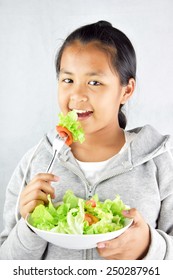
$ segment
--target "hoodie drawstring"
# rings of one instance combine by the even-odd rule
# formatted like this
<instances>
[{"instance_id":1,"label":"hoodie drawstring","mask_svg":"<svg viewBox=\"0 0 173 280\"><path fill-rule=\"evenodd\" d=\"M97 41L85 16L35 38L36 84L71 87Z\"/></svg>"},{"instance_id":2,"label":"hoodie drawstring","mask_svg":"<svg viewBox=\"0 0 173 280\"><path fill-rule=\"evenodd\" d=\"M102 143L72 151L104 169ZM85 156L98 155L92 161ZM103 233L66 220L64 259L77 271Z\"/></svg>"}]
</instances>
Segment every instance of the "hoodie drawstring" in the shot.
<instances>
[{"instance_id":1,"label":"hoodie drawstring","mask_svg":"<svg viewBox=\"0 0 173 280\"><path fill-rule=\"evenodd\" d=\"M18 222L20 217L19 216L19 202L21 193L25 185L25 183L28 171L31 163L33 159L35 154L42 143L44 141L45 137L43 137L37 145L32 154L28 162L27 168L26 168L22 182L18 196L15 210L15 214L16 222Z\"/></svg>"}]
</instances>

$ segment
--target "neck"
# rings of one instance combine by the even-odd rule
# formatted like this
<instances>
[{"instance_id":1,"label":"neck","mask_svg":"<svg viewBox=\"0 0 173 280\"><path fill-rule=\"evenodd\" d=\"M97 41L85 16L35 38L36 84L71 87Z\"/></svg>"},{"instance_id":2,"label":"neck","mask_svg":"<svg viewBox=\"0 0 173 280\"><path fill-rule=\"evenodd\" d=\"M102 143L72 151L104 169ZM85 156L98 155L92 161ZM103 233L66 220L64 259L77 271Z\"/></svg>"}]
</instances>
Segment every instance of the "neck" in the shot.
<instances>
[{"instance_id":1,"label":"neck","mask_svg":"<svg viewBox=\"0 0 173 280\"><path fill-rule=\"evenodd\" d=\"M117 129L111 130L100 130L96 132L90 134L86 134L84 143L81 144L77 142L72 144L71 148L74 155L78 160L86 162L95 162L107 160L119 152L125 143L125 138L123 128L122 130L119 126Z\"/></svg>"}]
</instances>

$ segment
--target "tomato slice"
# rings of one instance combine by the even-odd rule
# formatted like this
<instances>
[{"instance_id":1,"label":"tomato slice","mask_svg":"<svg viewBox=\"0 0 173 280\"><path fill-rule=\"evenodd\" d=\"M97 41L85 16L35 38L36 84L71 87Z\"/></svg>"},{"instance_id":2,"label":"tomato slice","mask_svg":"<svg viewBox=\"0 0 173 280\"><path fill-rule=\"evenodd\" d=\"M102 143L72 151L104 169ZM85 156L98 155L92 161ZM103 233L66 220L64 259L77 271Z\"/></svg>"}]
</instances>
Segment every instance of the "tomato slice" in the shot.
<instances>
[{"instance_id":1,"label":"tomato slice","mask_svg":"<svg viewBox=\"0 0 173 280\"><path fill-rule=\"evenodd\" d=\"M66 142L65 143L69 146L71 145L73 141L73 137L71 132L66 128L61 126L56 126L56 129L59 134L61 137L65 137L67 136Z\"/></svg>"},{"instance_id":2,"label":"tomato slice","mask_svg":"<svg viewBox=\"0 0 173 280\"><path fill-rule=\"evenodd\" d=\"M90 226L91 225L96 223L100 220L98 218L93 215L89 213L85 213L85 215L84 220L88 222Z\"/></svg>"},{"instance_id":3,"label":"tomato slice","mask_svg":"<svg viewBox=\"0 0 173 280\"><path fill-rule=\"evenodd\" d=\"M96 207L96 201L93 199L89 199L91 200L86 201L86 204L91 204L92 207Z\"/></svg>"}]
</instances>

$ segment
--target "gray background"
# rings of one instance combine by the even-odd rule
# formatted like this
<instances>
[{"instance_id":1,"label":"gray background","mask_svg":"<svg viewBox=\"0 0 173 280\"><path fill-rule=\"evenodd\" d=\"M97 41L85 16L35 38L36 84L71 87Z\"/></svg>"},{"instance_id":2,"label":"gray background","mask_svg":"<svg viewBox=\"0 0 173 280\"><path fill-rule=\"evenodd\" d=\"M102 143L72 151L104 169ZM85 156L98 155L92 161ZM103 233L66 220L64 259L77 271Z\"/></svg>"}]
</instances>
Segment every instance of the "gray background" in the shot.
<instances>
[{"instance_id":1,"label":"gray background","mask_svg":"<svg viewBox=\"0 0 173 280\"><path fill-rule=\"evenodd\" d=\"M54 65L55 55L63 40L72 30L82 25L103 19L109 21L116 27L124 31L131 40L136 50L138 60L137 85L134 97L127 106L128 128L139 126L149 123L154 126L162 133L173 134L173 88L172 84L173 68L173 0L167 0L60 0L0 0L0 189L0 231L2 227L2 216L6 186L16 165L26 151L38 142L41 137L49 130L56 125L58 108L57 101L57 84Z\"/></svg>"}]
</instances>

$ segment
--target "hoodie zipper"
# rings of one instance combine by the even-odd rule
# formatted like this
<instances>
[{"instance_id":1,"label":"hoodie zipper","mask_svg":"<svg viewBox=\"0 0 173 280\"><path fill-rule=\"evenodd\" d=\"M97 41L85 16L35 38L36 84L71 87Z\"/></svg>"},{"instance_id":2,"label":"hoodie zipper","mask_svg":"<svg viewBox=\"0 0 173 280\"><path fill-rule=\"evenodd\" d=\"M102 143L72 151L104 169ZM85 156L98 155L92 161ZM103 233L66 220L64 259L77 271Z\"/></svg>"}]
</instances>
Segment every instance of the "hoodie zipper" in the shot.
<instances>
[{"instance_id":1,"label":"hoodie zipper","mask_svg":"<svg viewBox=\"0 0 173 280\"><path fill-rule=\"evenodd\" d=\"M81 176L80 172L77 171L77 168L73 168L73 166L68 164L68 163L61 160L61 164L65 167L67 168L80 178L85 184L86 198L89 199L92 197L92 187L88 182L83 176ZM93 258L93 249L87 249L83 250L83 260L92 260Z\"/></svg>"},{"instance_id":2,"label":"hoodie zipper","mask_svg":"<svg viewBox=\"0 0 173 280\"><path fill-rule=\"evenodd\" d=\"M104 180L106 180L119 175L123 174L123 173L131 171L133 167L129 167L131 168L125 169L120 172L115 173L114 175L108 176L102 180L100 180L94 184L94 185L91 190L91 186L89 186L90 188L90 194L91 194L90 198L92 197L99 183L103 181ZM93 258L93 249L88 249L84 251L86 252L85 253L84 256L86 260L92 260Z\"/></svg>"},{"instance_id":3,"label":"hoodie zipper","mask_svg":"<svg viewBox=\"0 0 173 280\"><path fill-rule=\"evenodd\" d=\"M80 172L78 172L77 168L73 168L73 166L68 164L68 163L61 160L60 160L62 165L66 168L67 168L80 178L85 184L86 198L87 199L91 198L94 194L96 188L99 183L106 180L117 176L123 174L132 170L133 168L133 167L131 164L129 168L125 168L122 170L118 172L116 172L109 176L107 176L96 182L93 186L89 184L89 183L86 179L85 181L85 177L81 176Z\"/></svg>"},{"instance_id":4,"label":"hoodie zipper","mask_svg":"<svg viewBox=\"0 0 173 280\"><path fill-rule=\"evenodd\" d=\"M81 172L79 171L78 173L78 169L73 167L71 164L69 164L61 159L60 160L61 164L66 168L67 168L80 178L83 183L84 181L86 194L86 199L90 198L92 195L91 196L92 190L92 186L87 182L89 181L85 180L85 177L81 176Z\"/></svg>"}]
</instances>

